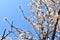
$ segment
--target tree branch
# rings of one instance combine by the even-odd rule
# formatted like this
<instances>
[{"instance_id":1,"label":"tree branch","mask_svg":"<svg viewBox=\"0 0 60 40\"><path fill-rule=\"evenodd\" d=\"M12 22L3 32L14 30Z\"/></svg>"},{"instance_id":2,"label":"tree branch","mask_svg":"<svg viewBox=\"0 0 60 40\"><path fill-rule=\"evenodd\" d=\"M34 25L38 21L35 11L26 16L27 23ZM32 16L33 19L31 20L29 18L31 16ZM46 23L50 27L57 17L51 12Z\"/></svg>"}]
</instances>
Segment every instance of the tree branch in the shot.
<instances>
[{"instance_id":1,"label":"tree branch","mask_svg":"<svg viewBox=\"0 0 60 40\"><path fill-rule=\"evenodd\" d=\"M52 36L52 40L54 40L56 32L57 26L59 19L58 17L57 19L53 32Z\"/></svg>"}]
</instances>

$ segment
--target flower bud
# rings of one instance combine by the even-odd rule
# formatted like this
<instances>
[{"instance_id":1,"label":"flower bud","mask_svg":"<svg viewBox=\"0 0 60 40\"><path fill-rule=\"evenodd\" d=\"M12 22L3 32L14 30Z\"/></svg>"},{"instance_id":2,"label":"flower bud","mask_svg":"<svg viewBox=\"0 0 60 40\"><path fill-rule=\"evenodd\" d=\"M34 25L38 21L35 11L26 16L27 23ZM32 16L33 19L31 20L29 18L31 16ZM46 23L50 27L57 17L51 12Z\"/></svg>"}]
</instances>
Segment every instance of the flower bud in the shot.
<instances>
[{"instance_id":1,"label":"flower bud","mask_svg":"<svg viewBox=\"0 0 60 40\"><path fill-rule=\"evenodd\" d=\"M6 17L4 17L4 20L7 21L9 19Z\"/></svg>"}]
</instances>

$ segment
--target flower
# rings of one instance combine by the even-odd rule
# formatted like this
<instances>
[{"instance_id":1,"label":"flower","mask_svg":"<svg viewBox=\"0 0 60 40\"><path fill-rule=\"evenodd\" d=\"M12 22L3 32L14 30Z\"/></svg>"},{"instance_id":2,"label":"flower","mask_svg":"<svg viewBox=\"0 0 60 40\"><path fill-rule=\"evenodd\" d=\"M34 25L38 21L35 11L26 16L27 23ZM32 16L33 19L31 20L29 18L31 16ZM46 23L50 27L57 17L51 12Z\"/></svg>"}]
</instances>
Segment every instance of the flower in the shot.
<instances>
[{"instance_id":1,"label":"flower","mask_svg":"<svg viewBox=\"0 0 60 40\"><path fill-rule=\"evenodd\" d=\"M37 22L33 22L33 25L36 26L37 24Z\"/></svg>"},{"instance_id":2,"label":"flower","mask_svg":"<svg viewBox=\"0 0 60 40\"><path fill-rule=\"evenodd\" d=\"M6 17L4 17L4 20L7 21L9 19Z\"/></svg>"},{"instance_id":3,"label":"flower","mask_svg":"<svg viewBox=\"0 0 60 40\"><path fill-rule=\"evenodd\" d=\"M38 12L43 12L43 10L41 9L37 9Z\"/></svg>"},{"instance_id":4,"label":"flower","mask_svg":"<svg viewBox=\"0 0 60 40\"><path fill-rule=\"evenodd\" d=\"M29 36L28 39L32 39L32 36Z\"/></svg>"},{"instance_id":5,"label":"flower","mask_svg":"<svg viewBox=\"0 0 60 40\"><path fill-rule=\"evenodd\" d=\"M30 10L30 12L34 14L36 12L34 10Z\"/></svg>"},{"instance_id":6,"label":"flower","mask_svg":"<svg viewBox=\"0 0 60 40\"><path fill-rule=\"evenodd\" d=\"M55 14L52 12L51 11L50 16L53 16Z\"/></svg>"},{"instance_id":7,"label":"flower","mask_svg":"<svg viewBox=\"0 0 60 40\"><path fill-rule=\"evenodd\" d=\"M32 32L29 32L29 34L32 34Z\"/></svg>"},{"instance_id":8,"label":"flower","mask_svg":"<svg viewBox=\"0 0 60 40\"><path fill-rule=\"evenodd\" d=\"M24 30L24 34L27 34L26 30L25 32Z\"/></svg>"},{"instance_id":9,"label":"flower","mask_svg":"<svg viewBox=\"0 0 60 40\"><path fill-rule=\"evenodd\" d=\"M31 3L29 4L31 7L37 3L35 1L31 1L33 2L29 2Z\"/></svg>"}]
</instances>

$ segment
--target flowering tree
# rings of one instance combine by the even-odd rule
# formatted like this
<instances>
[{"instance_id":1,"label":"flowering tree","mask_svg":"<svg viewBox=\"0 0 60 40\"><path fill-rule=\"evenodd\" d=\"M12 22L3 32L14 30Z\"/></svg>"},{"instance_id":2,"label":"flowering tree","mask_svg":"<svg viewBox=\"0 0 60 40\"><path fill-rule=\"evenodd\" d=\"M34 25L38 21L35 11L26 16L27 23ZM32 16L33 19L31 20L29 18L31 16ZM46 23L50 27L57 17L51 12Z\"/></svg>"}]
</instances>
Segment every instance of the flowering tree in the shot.
<instances>
[{"instance_id":1,"label":"flowering tree","mask_svg":"<svg viewBox=\"0 0 60 40\"><path fill-rule=\"evenodd\" d=\"M60 34L60 24L59 26L60 22L60 0L32 0L29 5L30 5L30 6L32 10L30 10L32 17L29 17L29 18L25 16L25 14L22 9L20 5L19 8L20 9L22 13L24 18L30 23L35 31L38 38L33 38L33 35L31 31L28 31L22 30L18 28L13 25L13 20L11 24L6 17L4 18L10 25L11 30L7 31L10 32L5 36L4 37L5 33L5 30L1 40L5 39L10 33L12 33L16 36L18 40L59 40L60 36L56 34L59 32ZM15 35L15 34L12 29L15 29L17 31L18 35Z\"/></svg>"},{"instance_id":2,"label":"flowering tree","mask_svg":"<svg viewBox=\"0 0 60 40\"><path fill-rule=\"evenodd\" d=\"M60 32L60 24L59 26L60 22L60 0L32 0L32 2L30 4L32 10L29 11L31 12L33 16L29 18L27 18L24 14L23 9L22 11L21 7L19 7L21 10L25 19L29 22L30 22L30 23L35 31L37 36L38 36L38 38L34 40L59 40L60 36L56 35L57 32Z\"/></svg>"}]
</instances>

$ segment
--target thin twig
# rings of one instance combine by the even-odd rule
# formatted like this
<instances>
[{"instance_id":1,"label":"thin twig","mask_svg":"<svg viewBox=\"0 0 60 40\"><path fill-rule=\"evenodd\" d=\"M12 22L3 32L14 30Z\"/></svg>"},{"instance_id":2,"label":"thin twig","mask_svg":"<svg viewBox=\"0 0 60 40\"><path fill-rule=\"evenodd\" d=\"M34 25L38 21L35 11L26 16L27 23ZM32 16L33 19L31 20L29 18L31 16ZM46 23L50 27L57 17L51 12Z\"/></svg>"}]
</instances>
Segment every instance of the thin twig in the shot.
<instances>
[{"instance_id":1,"label":"thin twig","mask_svg":"<svg viewBox=\"0 0 60 40\"><path fill-rule=\"evenodd\" d=\"M2 40L6 37L4 37L6 32L6 29L5 29L1 40Z\"/></svg>"}]
</instances>

